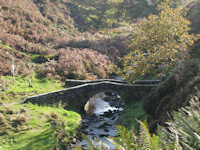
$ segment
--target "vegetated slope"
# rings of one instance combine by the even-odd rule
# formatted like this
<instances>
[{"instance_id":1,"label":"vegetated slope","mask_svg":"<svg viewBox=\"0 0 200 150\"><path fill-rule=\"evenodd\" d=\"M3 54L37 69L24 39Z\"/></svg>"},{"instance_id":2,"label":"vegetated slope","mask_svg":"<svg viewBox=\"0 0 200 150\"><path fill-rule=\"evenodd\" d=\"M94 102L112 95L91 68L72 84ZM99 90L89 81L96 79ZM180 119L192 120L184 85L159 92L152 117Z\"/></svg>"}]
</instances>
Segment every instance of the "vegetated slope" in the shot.
<instances>
[{"instance_id":1,"label":"vegetated slope","mask_svg":"<svg viewBox=\"0 0 200 150\"><path fill-rule=\"evenodd\" d=\"M149 124L150 132L155 132L157 125L157 124L164 125L164 121L165 122L173 115L172 111L177 110L182 107L188 106L189 104L189 100L191 99L191 95L195 95L197 91L200 87L200 72L199 63L200 61L198 59L194 59L194 60L186 62L177 68L175 72L154 91L145 98L144 99L143 109L149 114L151 115L150 123Z\"/></svg>"},{"instance_id":2,"label":"vegetated slope","mask_svg":"<svg viewBox=\"0 0 200 150\"><path fill-rule=\"evenodd\" d=\"M42 3L42 1L31 1L27 0L19 1L10 0L6 1L0 1L1 6L0 11L1 15L0 20L1 18L0 26L1 34L0 32L1 51L2 55L1 56L1 65L3 65L3 68L1 68L1 73L4 75L10 73L10 67L14 60L16 65L23 65L21 66L27 65L28 60L29 56L25 54L33 53L34 54L55 54L56 50L53 48L57 42L57 40L62 40L67 39L71 37L69 34L76 32L75 28L73 26L73 21L67 13L67 9L61 2L57 5L53 2L48 1L48 3ZM56 20L50 20L51 16Z\"/></svg>"},{"instance_id":3,"label":"vegetated slope","mask_svg":"<svg viewBox=\"0 0 200 150\"><path fill-rule=\"evenodd\" d=\"M189 32L194 33L196 33L194 34L200 33L200 2L198 0L192 1L188 2L186 6L184 7L189 8L189 10L187 14L187 18L190 20L191 24L191 31Z\"/></svg>"},{"instance_id":4,"label":"vegetated slope","mask_svg":"<svg viewBox=\"0 0 200 150\"><path fill-rule=\"evenodd\" d=\"M188 106L191 95L195 95L197 91L200 87L200 80L199 76L200 76L199 64L200 60L199 45L200 40L199 40L195 42L195 43L192 47L191 52L190 52L192 60L179 64L167 80L162 83L161 84L157 89L147 96L144 100L143 108L147 113L151 115L151 119L149 119L149 124L150 132L155 132L158 123L159 124L164 125L164 121L165 123L169 118L173 116L173 111L178 109L182 107ZM190 33L196 34L200 33L200 27L198 23L199 22L199 18L200 10L199 12L200 4L198 1L189 1L184 7L190 8L189 9L187 16L187 17L191 22L191 26L190 24L191 29Z\"/></svg>"},{"instance_id":5,"label":"vegetated slope","mask_svg":"<svg viewBox=\"0 0 200 150\"><path fill-rule=\"evenodd\" d=\"M56 2L48 1L30 1L26 0L20 1L9 0L7 1L1 1L1 32L1 39L3 43L8 45L20 51L25 52L29 52L41 54L47 54L51 53L55 51L53 48L57 42L54 40L65 40L71 38L70 34L77 32L73 25L73 19L71 19L69 15L69 11L64 4Z\"/></svg>"},{"instance_id":6,"label":"vegetated slope","mask_svg":"<svg viewBox=\"0 0 200 150\"><path fill-rule=\"evenodd\" d=\"M0 148L5 150L28 149L34 150L55 149L71 149L69 143L73 140L76 135L77 131L80 126L81 116L77 113L70 111L68 111L62 108L49 107L45 106L39 106L31 104L15 104L17 105L4 106L0 106Z\"/></svg>"},{"instance_id":7,"label":"vegetated slope","mask_svg":"<svg viewBox=\"0 0 200 150\"><path fill-rule=\"evenodd\" d=\"M151 0L113 0L115 1L109 0L96 0L98 1L90 0L72 0L68 2L67 3L67 4L71 11L71 15L74 19L76 23L76 26L82 31L87 31L100 30L108 28L114 28L119 27L132 22L135 22L147 16L152 13L154 14L157 12L156 7L160 0L159 1Z\"/></svg>"},{"instance_id":8,"label":"vegetated slope","mask_svg":"<svg viewBox=\"0 0 200 150\"><path fill-rule=\"evenodd\" d=\"M1 63L1 69L0 71L2 75L6 75L11 74L11 66L14 61L17 67L24 68L21 73L16 70L16 74L21 74L25 70L28 72L24 74L31 74L31 72L37 71L41 75L51 77L64 78L66 77L79 79L94 78L103 78L107 77L107 71L111 62L110 58L114 61L120 55L120 50L123 51L127 49L127 45L122 42L126 40L126 36L120 38L120 35L125 30L121 29L115 33L112 32L113 36L109 36L102 34L89 34L80 35L74 26L75 23L70 16L70 11L67 6L67 1L35 0L27 0L19 1L9 0L7 1L0 1L1 6L0 11L1 15L0 29L2 31L0 34L1 53L2 53L0 61ZM116 33L119 37L114 38ZM43 65L33 64L38 63ZM129 33L129 30L125 33ZM118 39L116 43L115 39ZM79 37L75 37L79 35ZM84 46L87 45L91 46Z\"/></svg>"}]
</instances>

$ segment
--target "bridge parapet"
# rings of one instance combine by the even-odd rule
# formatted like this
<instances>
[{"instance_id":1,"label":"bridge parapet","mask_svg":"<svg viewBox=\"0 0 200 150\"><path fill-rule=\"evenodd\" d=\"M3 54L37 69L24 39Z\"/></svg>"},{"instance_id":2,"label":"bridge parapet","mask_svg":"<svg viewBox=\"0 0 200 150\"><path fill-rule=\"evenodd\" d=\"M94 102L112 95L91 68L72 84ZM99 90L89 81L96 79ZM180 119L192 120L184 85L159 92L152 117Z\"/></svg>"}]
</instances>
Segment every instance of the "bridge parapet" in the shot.
<instances>
[{"instance_id":1,"label":"bridge parapet","mask_svg":"<svg viewBox=\"0 0 200 150\"><path fill-rule=\"evenodd\" d=\"M70 86L75 86L85 84L94 83L105 82L103 81L118 83L127 84L127 81L122 80L110 79L106 79L90 80L78 80L70 79L66 79L65 81L65 85ZM131 84L146 84L144 85L151 84L158 84L162 81L160 80L138 80L140 81L135 81Z\"/></svg>"},{"instance_id":2,"label":"bridge parapet","mask_svg":"<svg viewBox=\"0 0 200 150\"><path fill-rule=\"evenodd\" d=\"M105 81L117 83L127 84L127 82L122 80L109 79L105 79L91 80L78 80L70 79L66 79L65 81L65 85L70 86L75 86L84 84L95 83L104 82Z\"/></svg>"}]
</instances>

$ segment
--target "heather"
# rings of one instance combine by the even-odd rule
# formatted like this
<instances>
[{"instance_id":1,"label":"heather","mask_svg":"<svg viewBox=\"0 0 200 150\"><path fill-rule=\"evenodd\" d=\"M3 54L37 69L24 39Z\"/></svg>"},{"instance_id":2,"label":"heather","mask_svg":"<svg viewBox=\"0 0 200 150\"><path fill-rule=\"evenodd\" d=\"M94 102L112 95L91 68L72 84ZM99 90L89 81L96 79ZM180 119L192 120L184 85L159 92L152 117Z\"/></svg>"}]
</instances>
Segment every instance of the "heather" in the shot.
<instances>
[{"instance_id":1,"label":"heather","mask_svg":"<svg viewBox=\"0 0 200 150\"><path fill-rule=\"evenodd\" d=\"M81 49L74 48L72 49L68 47L69 48L63 48L59 50L57 54L58 60L51 60L47 62L42 64L42 67L39 73L42 76L52 77L58 75L62 77L64 77L76 79L84 79L107 78L107 72L109 68L109 65L111 65L111 62L107 56L100 53L99 52L88 49Z\"/></svg>"},{"instance_id":2,"label":"heather","mask_svg":"<svg viewBox=\"0 0 200 150\"><path fill-rule=\"evenodd\" d=\"M57 74L57 78L73 78L78 79L101 78L105 78L109 76L108 69L110 64L120 61L118 58L126 54L129 49L126 43L131 27L126 27L115 29L107 29L101 33L92 33L88 32L84 33L80 33L75 27L75 23L70 16L70 10L68 7L67 3L62 2L44 1L27 1L19 2L10 0L6 2L2 1L1 3L2 7L0 8L3 16L1 20L0 28L2 32L0 34L0 41L2 49L1 61L3 65L1 71L1 75L6 75L11 74L10 68L14 61L17 68L24 68L24 70L16 71L16 75L19 74L27 75L37 71L39 75L53 77ZM73 61L77 61L74 64ZM70 60L74 57L72 61Z\"/></svg>"}]
</instances>

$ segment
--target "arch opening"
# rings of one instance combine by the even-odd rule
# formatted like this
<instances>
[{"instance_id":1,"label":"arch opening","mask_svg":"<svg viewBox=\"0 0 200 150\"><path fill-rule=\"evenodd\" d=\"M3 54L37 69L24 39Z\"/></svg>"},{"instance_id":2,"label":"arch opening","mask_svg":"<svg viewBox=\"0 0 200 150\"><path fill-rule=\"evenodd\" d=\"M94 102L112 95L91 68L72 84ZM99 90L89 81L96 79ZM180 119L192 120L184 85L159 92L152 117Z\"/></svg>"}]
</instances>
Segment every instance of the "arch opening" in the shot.
<instances>
[{"instance_id":1,"label":"arch opening","mask_svg":"<svg viewBox=\"0 0 200 150\"><path fill-rule=\"evenodd\" d=\"M115 92L101 92L96 94L89 99L84 106L84 110L86 114L101 114L99 115L106 113L104 112L115 111L122 111L123 109L123 105L124 105L121 100L121 97Z\"/></svg>"}]
</instances>

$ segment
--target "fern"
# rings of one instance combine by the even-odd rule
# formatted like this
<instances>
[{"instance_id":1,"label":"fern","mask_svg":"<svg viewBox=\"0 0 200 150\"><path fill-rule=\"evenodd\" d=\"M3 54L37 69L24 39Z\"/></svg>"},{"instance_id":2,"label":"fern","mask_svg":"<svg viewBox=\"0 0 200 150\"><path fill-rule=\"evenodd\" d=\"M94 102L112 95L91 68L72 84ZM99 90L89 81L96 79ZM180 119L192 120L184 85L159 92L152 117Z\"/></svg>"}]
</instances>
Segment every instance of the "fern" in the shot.
<instances>
[{"instance_id":1,"label":"fern","mask_svg":"<svg viewBox=\"0 0 200 150\"><path fill-rule=\"evenodd\" d=\"M160 147L158 135L157 137L155 134L152 136L150 135L147 123L146 122L145 120L144 122L138 121L140 124L140 149L149 150L156 150L163 149Z\"/></svg>"},{"instance_id":2,"label":"fern","mask_svg":"<svg viewBox=\"0 0 200 150\"><path fill-rule=\"evenodd\" d=\"M158 129L159 137L163 144L164 145L168 144L168 147L173 148L175 147L179 149L200 149L200 105L199 98L197 97L193 97L190 102L190 106L189 106L185 108L181 108L178 112L174 112L174 120L169 122L167 122L168 126L167 129L159 126Z\"/></svg>"},{"instance_id":3,"label":"fern","mask_svg":"<svg viewBox=\"0 0 200 150\"><path fill-rule=\"evenodd\" d=\"M139 150L137 149L144 150L157 150L162 149L161 144L160 144L158 136L154 135L152 136L150 135L148 127L146 121L143 122L139 121L138 121L140 124L140 135L138 136L136 136L136 134L133 129L133 126L131 131L128 131L125 127L119 126L117 128L117 132L118 130L119 137L115 138L114 139L115 142L114 143L116 146L118 150L122 150L120 149L127 150L135 150L133 149Z\"/></svg>"},{"instance_id":4,"label":"fern","mask_svg":"<svg viewBox=\"0 0 200 150\"><path fill-rule=\"evenodd\" d=\"M125 127L121 126L117 126L117 132L119 136L119 137L114 138L114 144L116 145L117 149L121 150L122 149L129 150L138 149L138 140L136 135L134 131L134 128L132 127L131 131L128 131Z\"/></svg>"},{"instance_id":5,"label":"fern","mask_svg":"<svg viewBox=\"0 0 200 150\"><path fill-rule=\"evenodd\" d=\"M118 136L119 137L113 138L112 142L116 145L116 149L119 150L163 150L161 149L169 150L173 149L174 150L180 150L185 149L189 150L200 149L200 105L199 98L197 97L193 97L190 102L190 106L189 106L185 108L181 108L178 112L174 112L174 119L166 123L168 126L167 128L159 126L157 131L158 135L150 135L148 127L146 121L142 122L138 121L140 124L140 132L139 136L137 136L132 127L132 130L128 131L125 127L121 126L117 126L117 130ZM95 150L104 149L101 147L95 147L96 145L90 141L90 145L92 145L91 149Z\"/></svg>"}]
</instances>

